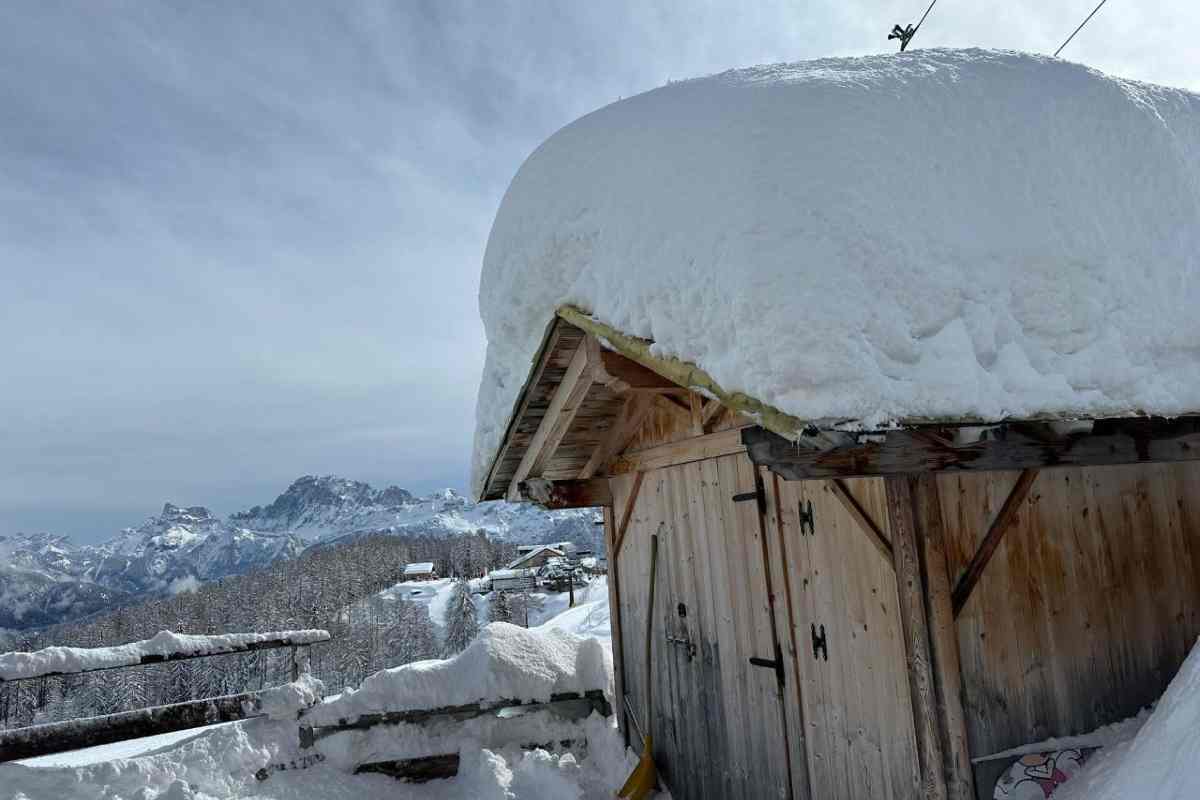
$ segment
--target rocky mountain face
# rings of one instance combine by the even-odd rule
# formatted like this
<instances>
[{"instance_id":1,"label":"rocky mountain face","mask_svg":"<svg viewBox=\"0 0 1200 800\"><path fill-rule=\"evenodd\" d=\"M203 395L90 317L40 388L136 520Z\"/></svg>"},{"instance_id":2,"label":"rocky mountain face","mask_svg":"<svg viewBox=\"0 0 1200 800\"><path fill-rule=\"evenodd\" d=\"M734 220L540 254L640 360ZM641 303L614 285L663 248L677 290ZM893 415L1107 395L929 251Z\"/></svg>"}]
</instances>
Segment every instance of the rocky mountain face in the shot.
<instances>
[{"instance_id":1,"label":"rocky mountain face","mask_svg":"<svg viewBox=\"0 0 1200 800\"><path fill-rule=\"evenodd\" d=\"M306 476L297 480L271 504L230 516L233 524L259 531L296 534L309 542L337 539L348 536L381 533L399 535L456 535L482 531L493 539L526 543L572 540L590 548L596 535L598 514L589 510L575 510L547 512L529 504L513 504L501 501L474 503L450 488L420 498L397 486L377 490L365 483L329 476Z\"/></svg>"},{"instance_id":2,"label":"rocky mountain face","mask_svg":"<svg viewBox=\"0 0 1200 800\"><path fill-rule=\"evenodd\" d=\"M47 534L0 536L0 628L25 629L75 619L142 597L172 593L203 581L244 573L277 560L298 557L308 546L333 547L343 540L374 534L446 536L482 532L494 539L523 543L572 540L587 548L595 547L600 538L597 513L587 510L546 512L530 505L501 502L473 503L450 488L421 498L395 485L378 490L365 483L332 476L304 476L268 505L255 507L222 520L202 506L180 507L167 502L161 513L99 545L76 545L67 538Z\"/></svg>"}]
</instances>

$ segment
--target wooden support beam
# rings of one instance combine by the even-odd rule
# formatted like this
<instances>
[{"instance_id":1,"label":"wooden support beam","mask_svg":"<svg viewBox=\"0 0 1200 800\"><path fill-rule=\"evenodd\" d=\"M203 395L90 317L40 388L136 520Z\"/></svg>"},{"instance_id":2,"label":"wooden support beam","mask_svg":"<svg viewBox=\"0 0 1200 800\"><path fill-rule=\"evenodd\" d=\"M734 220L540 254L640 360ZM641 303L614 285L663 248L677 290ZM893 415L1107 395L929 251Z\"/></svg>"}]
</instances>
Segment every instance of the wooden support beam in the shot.
<instances>
[{"instance_id":1,"label":"wooden support beam","mask_svg":"<svg viewBox=\"0 0 1200 800\"><path fill-rule=\"evenodd\" d=\"M681 426L685 427L691 424L691 419L690 406L683 400L671 395L661 393L654 396L654 401L655 406L677 420Z\"/></svg>"},{"instance_id":2,"label":"wooden support beam","mask_svg":"<svg viewBox=\"0 0 1200 800\"><path fill-rule=\"evenodd\" d=\"M643 393L633 393L627 399L619 418L607 435L594 450L589 460L577 477L581 479L591 478L620 453L625 450L638 434L655 407L653 398Z\"/></svg>"},{"instance_id":3,"label":"wooden support beam","mask_svg":"<svg viewBox=\"0 0 1200 800\"><path fill-rule=\"evenodd\" d=\"M601 347L597 367L596 380L617 392L636 391L658 391L684 388L666 378L619 353Z\"/></svg>"},{"instance_id":4,"label":"wooden support beam","mask_svg":"<svg viewBox=\"0 0 1200 800\"><path fill-rule=\"evenodd\" d=\"M994 520L964 573L955 586L952 598L953 613L956 618L965 606L979 580L1015 517L1037 477L1037 469L1025 469L1020 475L1017 481Z\"/></svg>"},{"instance_id":5,"label":"wooden support beam","mask_svg":"<svg viewBox=\"0 0 1200 800\"><path fill-rule=\"evenodd\" d=\"M945 542L946 538L936 476L922 475L908 478L915 503L916 523L920 541L921 573L925 587L933 672L936 694L939 731L943 747L943 764L949 800L974 800L976 796L966 728L960 658L957 633L952 606Z\"/></svg>"},{"instance_id":6,"label":"wooden support beam","mask_svg":"<svg viewBox=\"0 0 1200 800\"><path fill-rule=\"evenodd\" d=\"M669 443L622 455L613 461L609 468L610 476L657 469L727 455L745 452L746 448L741 441L741 429L731 429L715 433Z\"/></svg>"},{"instance_id":7,"label":"wooden support beam","mask_svg":"<svg viewBox=\"0 0 1200 800\"><path fill-rule=\"evenodd\" d=\"M1074 466L1087 466L1200 460L1200 417L1185 417L1174 419L1150 418L1097 420L1092 430L1046 438L1031 436L1031 423L1000 424L988 429L986 436L975 441L958 443L944 436L932 436L917 430L895 430L870 436L871 440L826 450L798 447L795 443L759 427L743 428L743 437L751 460L774 471L786 480L799 480L892 475L960 470L985 471ZM1055 426L1046 426L1049 433Z\"/></svg>"},{"instance_id":8,"label":"wooden support beam","mask_svg":"<svg viewBox=\"0 0 1200 800\"><path fill-rule=\"evenodd\" d=\"M552 481L541 478L530 478L520 484L519 489L522 499L533 502L549 510L611 506L613 501L608 479L598 478Z\"/></svg>"},{"instance_id":9,"label":"wooden support beam","mask_svg":"<svg viewBox=\"0 0 1200 800\"><path fill-rule=\"evenodd\" d=\"M924 587L921 577L918 537L914 516L913 497L906 477L888 477L884 480L895 568L899 613L904 641L921 780L921 797L931 800L947 800L948 796L943 764L942 746L938 723L936 691L932 669Z\"/></svg>"},{"instance_id":10,"label":"wooden support beam","mask_svg":"<svg viewBox=\"0 0 1200 800\"><path fill-rule=\"evenodd\" d=\"M693 436L702 436L705 434L703 418L703 397L693 393L688 395L691 432Z\"/></svg>"},{"instance_id":11,"label":"wooden support beam","mask_svg":"<svg viewBox=\"0 0 1200 800\"><path fill-rule=\"evenodd\" d=\"M613 550L610 556L610 563L616 560L619 555L624 542L626 532L631 519L645 474L644 472L638 472L635 477L620 520L616 532Z\"/></svg>"},{"instance_id":12,"label":"wooden support beam","mask_svg":"<svg viewBox=\"0 0 1200 800\"><path fill-rule=\"evenodd\" d=\"M702 426L705 433L709 432L713 422L719 417L724 408L721 402L716 399L711 399L703 406L702 417Z\"/></svg>"},{"instance_id":13,"label":"wooden support beam","mask_svg":"<svg viewBox=\"0 0 1200 800\"><path fill-rule=\"evenodd\" d=\"M519 484L530 477L540 477L544 468L568 431L579 408L582 404L593 383L594 366L598 355L598 345L593 338L587 337L577 349L555 393L510 482L507 496L510 501L519 501Z\"/></svg>"},{"instance_id":14,"label":"wooden support beam","mask_svg":"<svg viewBox=\"0 0 1200 800\"><path fill-rule=\"evenodd\" d=\"M862 507L849 491L842 480L834 479L829 482L831 491L863 531L867 534L870 541L890 565L893 563L893 550L891 544L878 526Z\"/></svg>"},{"instance_id":15,"label":"wooden support beam","mask_svg":"<svg viewBox=\"0 0 1200 800\"><path fill-rule=\"evenodd\" d=\"M218 723L244 719L261 715L259 703L262 692L246 693L155 707L103 716L79 719L0 731L0 762L42 756L87 747L200 727Z\"/></svg>"}]
</instances>

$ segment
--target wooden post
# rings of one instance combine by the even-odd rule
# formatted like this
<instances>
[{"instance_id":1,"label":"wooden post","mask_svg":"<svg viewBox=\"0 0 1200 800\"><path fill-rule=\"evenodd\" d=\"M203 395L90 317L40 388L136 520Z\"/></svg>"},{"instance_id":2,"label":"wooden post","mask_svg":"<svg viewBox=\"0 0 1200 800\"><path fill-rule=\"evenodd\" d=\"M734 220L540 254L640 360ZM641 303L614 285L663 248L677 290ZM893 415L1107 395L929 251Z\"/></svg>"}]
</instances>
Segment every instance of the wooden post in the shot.
<instances>
[{"instance_id":1,"label":"wooden post","mask_svg":"<svg viewBox=\"0 0 1200 800\"><path fill-rule=\"evenodd\" d=\"M898 595L898 606L905 648L921 782L921 797L930 800L947 800L948 796L944 773L941 740L939 735L936 690L933 678L926 610L912 494L907 477L902 476L884 477Z\"/></svg>"},{"instance_id":2,"label":"wooden post","mask_svg":"<svg viewBox=\"0 0 1200 800\"><path fill-rule=\"evenodd\" d=\"M943 746L943 763L950 800L975 800L975 792L962 698L962 684L959 650L945 548L945 535L936 476L924 474L910 479L920 540L921 572L925 585L933 671L936 692L939 729Z\"/></svg>"},{"instance_id":3,"label":"wooden post","mask_svg":"<svg viewBox=\"0 0 1200 800\"><path fill-rule=\"evenodd\" d=\"M629 725L625 700L625 685L621 617L621 601L618 559L615 549L616 522L612 506L603 509L605 531L608 554L608 588L610 608L610 618L612 631L611 642L614 660L615 704L614 712L617 717L626 748L630 745Z\"/></svg>"}]
</instances>

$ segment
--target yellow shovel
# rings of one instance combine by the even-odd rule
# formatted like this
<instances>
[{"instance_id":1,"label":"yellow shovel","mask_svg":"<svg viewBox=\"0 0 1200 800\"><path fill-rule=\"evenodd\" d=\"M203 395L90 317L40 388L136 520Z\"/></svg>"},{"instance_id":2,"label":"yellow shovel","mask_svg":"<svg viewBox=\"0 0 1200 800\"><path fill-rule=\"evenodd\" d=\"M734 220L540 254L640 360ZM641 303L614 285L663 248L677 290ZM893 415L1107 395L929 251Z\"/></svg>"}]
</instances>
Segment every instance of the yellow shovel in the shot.
<instances>
[{"instance_id":1,"label":"yellow shovel","mask_svg":"<svg viewBox=\"0 0 1200 800\"><path fill-rule=\"evenodd\" d=\"M657 786L657 769L653 759L652 742L650 731L652 710L651 657L652 627L658 542L658 537L655 533L651 538L651 553L645 641L644 678L643 684L646 700L646 712L644 720L643 747L639 762L618 793L618 797L630 800L644 800Z\"/></svg>"}]
</instances>

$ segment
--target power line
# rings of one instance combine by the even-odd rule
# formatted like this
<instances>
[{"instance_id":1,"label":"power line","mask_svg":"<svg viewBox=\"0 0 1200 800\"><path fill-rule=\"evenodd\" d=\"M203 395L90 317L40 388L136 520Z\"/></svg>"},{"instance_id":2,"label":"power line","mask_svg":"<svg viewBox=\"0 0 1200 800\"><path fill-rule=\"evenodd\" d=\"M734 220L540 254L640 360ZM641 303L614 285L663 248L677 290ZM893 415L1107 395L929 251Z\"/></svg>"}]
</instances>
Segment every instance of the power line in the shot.
<instances>
[{"instance_id":1,"label":"power line","mask_svg":"<svg viewBox=\"0 0 1200 800\"><path fill-rule=\"evenodd\" d=\"M933 8L936 4L937 0L931 2L915 27L910 24L903 29L898 24L894 26L887 40L900 39L900 52L904 52L910 41L915 35Z\"/></svg>"},{"instance_id":2,"label":"power line","mask_svg":"<svg viewBox=\"0 0 1200 800\"><path fill-rule=\"evenodd\" d=\"M1099 4L1093 10L1080 24L1055 52L1053 57L1058 57L1059 53L1064 49L1079 32L1105 4L1108 0L1100 0Z\"/></svg>"}]
</instances>

